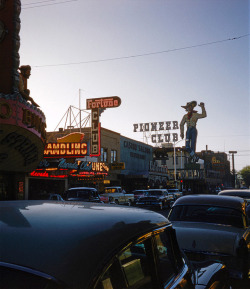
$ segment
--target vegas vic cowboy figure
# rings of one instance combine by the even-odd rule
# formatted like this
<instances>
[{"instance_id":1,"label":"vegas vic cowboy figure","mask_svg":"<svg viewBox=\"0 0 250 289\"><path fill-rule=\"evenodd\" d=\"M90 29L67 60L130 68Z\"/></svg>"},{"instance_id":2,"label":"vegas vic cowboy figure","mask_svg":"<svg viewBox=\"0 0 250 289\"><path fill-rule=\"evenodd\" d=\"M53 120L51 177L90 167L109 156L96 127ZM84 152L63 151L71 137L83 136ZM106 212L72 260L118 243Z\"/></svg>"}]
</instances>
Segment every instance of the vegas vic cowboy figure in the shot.
<instances>
[{"instance_id":1,"label":"vegas vic cowboy figure","mask_svg":"<svg viewBox=\"0 0 250 289\"><path fill-rule=\"evenodd\" d=\"M186 149L187 151L190 155L191 161L192 159L195 163L196 162L200 159L198 157L195 153L196 147L197 133L196 124L199 118L204 118L207 116L205 108L204 103L201 102L199 105L202 109L202 113L201 114L194 110L194 108L197 104L197 102L195 101L191 101L186 104L186 106L182 106L187 112L183 117L180 124L180 135L183 140L184 136L184 127L185 123L187 124L186 139Z\"/></svg>"}]
</instances>

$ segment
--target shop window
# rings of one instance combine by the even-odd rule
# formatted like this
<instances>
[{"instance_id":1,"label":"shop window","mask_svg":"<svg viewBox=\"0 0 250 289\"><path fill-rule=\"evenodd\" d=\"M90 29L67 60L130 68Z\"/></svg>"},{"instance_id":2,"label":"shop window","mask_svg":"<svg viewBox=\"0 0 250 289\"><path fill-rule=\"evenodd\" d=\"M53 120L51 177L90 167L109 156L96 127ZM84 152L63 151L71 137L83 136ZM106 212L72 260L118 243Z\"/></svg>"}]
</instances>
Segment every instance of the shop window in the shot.
<instances>
[{"instance_id":1,"label":"shop window","mask_svg":"<svg viewBox=\"0 0 250 289\"><path fill-rule=\"evenodd\" d=\"M101 148L101 161L103 162L107 162L108 150L105 148Z\"/></svg>"},{"instance_id":2,"label":"shop window","mask_svg":"<svg viewBox=\"0 0 250 289\"><path fill-rule=\"evenodd\" d=\"M117 162L117 151L115 150L111 150L111 163L113 163Z\"/></svg>"}]
</instances>

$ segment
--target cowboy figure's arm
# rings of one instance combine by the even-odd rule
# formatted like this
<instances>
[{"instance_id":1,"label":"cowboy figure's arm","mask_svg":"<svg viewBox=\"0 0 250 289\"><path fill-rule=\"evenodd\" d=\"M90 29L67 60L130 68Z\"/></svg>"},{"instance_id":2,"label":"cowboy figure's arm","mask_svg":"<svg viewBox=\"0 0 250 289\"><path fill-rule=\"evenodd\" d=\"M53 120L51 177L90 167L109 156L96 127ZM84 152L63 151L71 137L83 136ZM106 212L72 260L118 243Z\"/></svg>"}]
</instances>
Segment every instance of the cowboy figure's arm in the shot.
<instances>
[{"instance_id":1,"label":"cowboy figure's arm","mask_svg":"<svg viewBox=\"0 0 250 289\"><path fill-rule=\"evenodd\" d=\"M200 114L197 113L197 118L203 118L207 117L207 115L204 103L202 102L198 105L201 107L202 111L202 113Z\"/></svg>"}]
</instances>

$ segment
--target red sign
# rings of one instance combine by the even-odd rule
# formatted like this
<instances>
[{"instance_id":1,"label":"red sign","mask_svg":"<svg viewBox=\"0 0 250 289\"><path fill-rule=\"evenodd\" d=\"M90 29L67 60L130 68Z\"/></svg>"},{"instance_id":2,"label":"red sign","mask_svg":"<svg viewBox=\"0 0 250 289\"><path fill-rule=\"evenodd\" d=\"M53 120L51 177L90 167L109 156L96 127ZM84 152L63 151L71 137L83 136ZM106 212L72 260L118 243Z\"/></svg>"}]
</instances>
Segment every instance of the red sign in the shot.
<instances>
[{"instance_id":1,"label":"red sign","mask_svg":"<svg viewBox=\"0 0 250 289\"><path fill-rule=\"evenodd\" d=\"M90 156L100 156L101 137L100 134L100 126L99 119L100 111L105 109L108 108L118 107L121 103L121 99L120 98L116 96L112 96L112 97L101 98L89 99L86 100L86 105L87 109L91 109L91 113L92 117L91 122L91 149Z\"/></svg>"},{"instance_id":2,"label":"red sign","mask_svg":"<svg viewBox=\"0 0 250 289\"><path fill-rule=\"evenodd\" d=\"M117 96L114 96L110 97L103 98L87 99L86 102L86 109L96 109L100 108L104 109L107 108L111 108L120 106L121 102L121 99Z\"/></svg>"}]
</instances>

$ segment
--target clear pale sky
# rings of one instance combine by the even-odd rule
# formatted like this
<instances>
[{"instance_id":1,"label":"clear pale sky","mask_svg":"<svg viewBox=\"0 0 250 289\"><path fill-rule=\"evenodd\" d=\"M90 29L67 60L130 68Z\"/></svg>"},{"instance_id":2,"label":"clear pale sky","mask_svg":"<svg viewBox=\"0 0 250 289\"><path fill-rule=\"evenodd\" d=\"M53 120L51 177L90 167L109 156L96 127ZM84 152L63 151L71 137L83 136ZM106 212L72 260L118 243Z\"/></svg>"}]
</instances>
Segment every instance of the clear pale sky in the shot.
<instances>
[{"instance_id":1,"label":"clear pale sky","mask_svg":"<svg viewBox=\"0 0 250 289\"><path fill-rule=\"evenodd\" d=\"M235 169L239 170L250 163L250 100L249 87L250 25L249 21L250 3L246 0L71 0L22 0L21 29L20 65L31 64L32 70L28 85L32 96L46 115L47 131L54 131L57 126L64 127L65 121L60 122L70 105L77 107L86 108L86 99L113 96L119 96L122 101L120 107L108 109L101 115L101 123L102 127L118 132L124 136L143 142L143 133L133 131L133 124L166 121L176 121L180 122L185 111L181 106L192 100L205 103L207 117L198 121L197 151L205 150L207 145L210 150L217 152L237 151L235 158ZM200 106L195 108L201 113ZM185 145L183 140L178 145ZM179 130L171 131L179 134Z\"/></svg>"}]
</instances>

